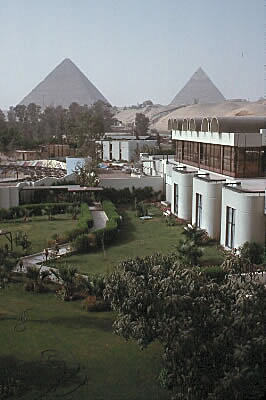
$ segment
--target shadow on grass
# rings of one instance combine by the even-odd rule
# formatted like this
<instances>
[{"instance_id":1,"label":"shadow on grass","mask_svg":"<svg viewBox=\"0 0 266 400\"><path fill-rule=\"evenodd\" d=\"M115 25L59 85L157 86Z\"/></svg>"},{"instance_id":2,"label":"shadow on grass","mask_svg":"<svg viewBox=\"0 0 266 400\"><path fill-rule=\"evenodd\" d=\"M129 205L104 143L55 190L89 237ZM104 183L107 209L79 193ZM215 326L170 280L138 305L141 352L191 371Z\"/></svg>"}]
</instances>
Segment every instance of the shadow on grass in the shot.
<instances>
[{"instance_id":1,"label":"shadow on grass","mask_svg":"<svg viewBox=\"0 0 266 400\"><path fill-rule=\"evenodd\" d=\"M93 312L86 313L84 310L84 316L78 315L80 316L68 317L58 317L50 318L49 321L52 324L59 325L65 328L79 329L84 328L88 329L101 330L105 332L112 332L113 319L109 317L106 317L100 313L97 313L97 315Z\"/></svg>"},{"instance_id":2,"label":"shadow on grass","mask_svg":"<svg viewBox=\"0 0 266 400\"><path fill-rule=\"evenodd\" d=\"M12 356L0 356L0 383L1 399L14 398L27 399L29 394L31 399L53 399L57 397L72 399L77 398L79 388L87 384L87 375L82 369L79 363L66 361L62 358L59 352L55 349L47 349L40 351L37 360L31 361L19 360Z\"/></svg>"},{"instance_id":3,"label":"shadow on grass","mask_svg":"<svg viewBox=\"0 0 266 400\"><path fill-rule=\"evenodd\" d=\"M125 210L121 210L120 213L122 217L122 222L120 226L120 230L116 240L112 243L112 246L119 246L124 243L127 243L132 241L136 239L135 231L136 233L136 228L132 222L128 214Z\"/></svg>"}]
</instances>

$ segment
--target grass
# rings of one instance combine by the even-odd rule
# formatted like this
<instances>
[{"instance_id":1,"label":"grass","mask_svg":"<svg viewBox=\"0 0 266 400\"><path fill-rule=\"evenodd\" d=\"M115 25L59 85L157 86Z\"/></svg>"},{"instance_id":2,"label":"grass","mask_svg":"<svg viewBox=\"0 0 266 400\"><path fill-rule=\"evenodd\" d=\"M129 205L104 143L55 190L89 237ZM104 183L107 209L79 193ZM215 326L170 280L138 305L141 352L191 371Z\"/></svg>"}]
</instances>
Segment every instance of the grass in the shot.
<instances>
[{"instance_id":1,"label":"grass","mask_svg":"<svg viewBox=\"0 0 266 400\"><path fill-rule=\"evenodd\" d=\"M65 398L69 399L114 400L166 400L170 398L169 394L158 386L156 379L159 373L161 360L161 353L159 344L155 343L142 352L134 341L127 342L112 333L112 325L114 318L114 313L88 313L82 310L80 301L66 303L58 300L52 293L44 294L35 294L24 292L21 284L11 284L7 289L0 290L0 369L9 364L12 368L12 374L20 368L23 381L26 386L26 391L21 399L35 399L40 398L51 399L70 391L81 385L79 389ZM24 323L19 320L19 315L28 308L28 320ZM82 385L87 377L87 383ZM44 392L47 392L45 396L41 397Z\"/></svg>"},{"instance_id":2,"label":"grass","mask_svg":"<svg viewBox=\"0 0 266 400\"><path fill-rule=\"evenodd\" d=\"M135 211L129 210L120 210L123 216L123 220L117 240L110 246L105 249L105 253L101 250L87 254L78 254L69 256L69 257L60 259L56 264L63 264L67 263L77 267L83 273L106 273L111 271L122 261L128 258L133 258L137 256L146 256L151 255L157 252L165 254L172 253L179 240L182 236L183 227L179 225L171 226L167 226L161 212L156 208L152 208L153 219L144 221L135 216ZM213 265L221 263L222 258L217 251L217 246L204 246L204 255L202 259L204 265Z\"/></svg>"},{"instance_id":3,"label":"grass","mask_svg":"<svg viewBox=\"0 0 266 400\"><path fill-rule=\"evenodd\" d=\"M5 222L0 222L0 229L7 230L12 232L14 239L16 231L21 231L26 233L30 242L31 240L31 253L41 252L45 247L46 249L48 241L52 239L53 234L57 234L61 235L68 230L72 229L77 223L77 221L73 221L69 215L65 214L61 214L53 216L54 220L49 221L47 216L31 217L31 221L25 222L23 219ZM0 247L4 246L8 241L4 236L0 236ZM15 243L13 248L16 249ZM17 247L21 250L21 246Z\"/></svg>"},{"instance_id":4,"label":"grass","mask_svg":"<svg viewBox=\"0 0 266 400\"><path fill-rule=\"evenodd\" d=\"M53 399L61 396L67 399L116 400L168 400L170 397L168 393L158 386L156 379L159 373L161 364L161 349L159 343L154 343L142 352L134 341L126 342L121 338L113 334L112 327L115 316L114 312L88 313L82 310L81 302L60 302L53 293L35 294L24 291L22 283L12 283L7 289L0 289L0 385L1 383L1 374L11 371L11 375L19 371L20 379L24 382L26 391L20 399ZM173 252L178 241L181 237L182 226L168 227L158 209L152 209L153 219L144 221L136 217L134 211L122 209L123 219L118 238L113 245L105 249L105 255L101 249L94 253L75 255L59 260L59 263L67 263L78 267L81 272L98 272L105 273L112 270L118 263L127 258L150 255L157 251L165 254ZM14 232L19 229L27 233L34 252L42 250L54 233L62 234L77 223L65 215L58 215L54 221L48 221L46 216L33 218L31 222L13 221L1 224L1 228ZM203 264L217 264L219 257L216 246L209 246L204 248ZM23 311L27 309L28 320L24 322ZM78 390L66 396L65 394L73 391L78 386ZM6 239L2 238L0 243L4 243Z\"/></svg>"}]
</instances>

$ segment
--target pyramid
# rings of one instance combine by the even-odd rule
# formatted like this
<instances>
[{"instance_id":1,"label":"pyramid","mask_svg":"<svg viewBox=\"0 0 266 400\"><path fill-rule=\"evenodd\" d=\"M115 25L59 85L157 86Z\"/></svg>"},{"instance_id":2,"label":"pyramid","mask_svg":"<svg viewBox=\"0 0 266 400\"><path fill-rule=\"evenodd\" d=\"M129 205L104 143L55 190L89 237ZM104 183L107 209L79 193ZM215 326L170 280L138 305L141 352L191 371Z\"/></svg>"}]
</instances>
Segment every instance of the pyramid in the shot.
<instances>
[{"instance_id":1,"label":"pyramid","mask_svg":"<svg viewBox=\"0 0 266 400\"><path fill-rule=\"evenodd\" d=\"M75 102L81 105L88 104L86 105L91 105L100 100L106 103L110 103L106 99L78 68L70 59L66 58L41 82L19 103L26 106L32 103L37 104L44 108L48 106L61 106L68 108L71 103Z\"/></svg>"},{"instance_id":2,"label":"pyramid","mask_svg":"<svg viewBox=\"0 0 266 400\"><path fill-rule=\"evenodd\" d=\"M202 104L216 103L220 103L226 101L223 95L213 83L208 76L203 70L202 68L199 68L193 75L187 83L179 93L175 97L170 104L179 105L189 105L197 103Z\"/></svg>"}]
</instances>

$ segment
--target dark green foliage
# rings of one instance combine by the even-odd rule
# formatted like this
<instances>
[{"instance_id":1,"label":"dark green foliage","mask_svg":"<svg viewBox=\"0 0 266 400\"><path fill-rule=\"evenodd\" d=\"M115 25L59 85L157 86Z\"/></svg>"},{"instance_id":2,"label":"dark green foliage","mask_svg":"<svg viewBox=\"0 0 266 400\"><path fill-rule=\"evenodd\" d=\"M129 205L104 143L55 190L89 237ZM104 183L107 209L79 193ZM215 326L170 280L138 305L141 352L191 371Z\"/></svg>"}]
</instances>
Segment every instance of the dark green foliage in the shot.
<instances>
[{"instance_id":1,"label":"dark green foliage","mask_svg":"<svg viewBox=\"0 0 266 400\"><path fill-rule=\"evenodd\" d=\"M64 301L66 301L73 300L73 296L74 292L78 285L78 269L74 267L65 265L67 266L60 267L58 271L54 269L50 272L55 275L55 276L59 281L61 286L56 293L57 297Z\"/></svg>"},{"instance_id":2,"label":"dark green foliage","mask_svg":"<svg viewBox=\"0 0 266 400\"><path fill-rule=\"evenodd\" d=\"M208 236L206 230L199 228L195 225L192 225L188 224L188 225L184 227L184 231L182 232L186 239L195 243L195 245L199 246L205 244L208 238Z\"/></svg>"},{"instance_id":3,"label":"dark green foliage","mask_svg":"<svg viewBox=\"0 0 266 400\"><path fill-rule=\"evenodd\" d=\"M146 200L150 200L158 198L159 192L154 192L152 187L139 188L135 189L133 186L132 191L128 188L126 188L119 190L112 188L106 188L98 194L97 195L98 200L102 201L105 200L109 200L116 204L127 204L135 202L133 201L140 202Z\"/></svg>"},{"instance_id":4,"label":"dark green foliage","mask_svg":"<svg viewBox=\"0 0 266 400\"><path fill-rule=\"evenodd\" d=\"M226 275L225 271L220 267L222 266L210 266L206 267L201 267L200 271L207 277L207 279L213 280L217 283L219 283L223 282L226 276Z\"/></svg>"},{"instance_id":5,"label":"dark green foliage","mask_svg":"<svg viewBox=\"0 0 266 400\"><path fill-rule=\"evenodd\" d=\"M136 204L136 216L138 217L147 216L148 214L148 208L147 204L144 203L144 202L140 202Z\"/></svg>"},{"instance_id":6,"label":"dark green foliage","mask_svg":"<svg viewBox=\"0 0 266 400\"><path fill-rule=\"evenodd\" d=\"M6 220L20 218L26 216L39 216L43 215L44 210L49 210L50 214L55 214L66 213L69 206L72 206L72 203L61 202L63 203L49 203L31 204L13 207L7 210L2 208L0 210L0 220Z\"/></svg>"},{"instance_id":7,"label":"dark green foliage","mask_svg":"<svg viewBox=\"0 0 266 400\"><path fill-rule=\"evenodd\" d=\"M76 103L72 103L67 110L59 106L55 107L49 106L42 110L40 106L32 103L27 106L19 105L9 108L7 121L4 114L0 109L0 150L5 152L15 149L25 149L27 150L37 148L39 144L50 143L63 143L63 136L67 136L68 142L73 147L77 148L77 153L90 153L91 148L90 141L94 139L99 138L107 131L109 131L113 121L113 111L111 106L100 101L98 101L90 107L86 105L82 106ZM95 156L95 151L92 152L91 156Z\"/></svg>"},{"instance_id":8,"label":"dark green foliage","mask_svg":"<svg viewBox=\"0 0 266 400\"><path fill-rule=\"evenodd\" d=\"M74 238L73 246L78 253L85 253L89 251L90 249L90 244L88 239L88 235L86 234L82 234L77 236L76 236L75 240Z\"/></svg>"},{"instance_id":9,"label":"dark green foliage","mask_svg":"<svg viewBox=\"0 0 266 400\"><path fill-rule=\"evenodd\" d=\"M149 118L144 115L146 114L140 113L136 113L135 122L135 134L137 139L142 135L146 135L148 131L149 123Z\"/></svg>"},{"instance_id":10,"label":"dark green foliage","mask_svg":"<svg viewBox=\"0 0 266 400\"><path fill-rule=\"evenodd\" d=\"M160 377L161 382L171 391L175 400L249 400L262 399L265 390L264 375L264 353L266 342L264 330L266 299L266 288L262 285L252 282L241 283L236 280L228 279L218 284L208 278L200 269L183 266L176 262L175 256L164 257L159 255L151 257L138 258L122 262L118 269L106 279L105 298L111 302L112 308L118 313L114 326L115 332L127 340L131 338L137 340L142 349L157 339L162 345L164 350L162 371Z\"/></svg>"},{"instance_id":11,"label":"dark green foliage","mask_svg":"<svg viewBox=\"0 0 266 400\"><path fill-rule=\"evenodd\" d=\"M240 257L244 259L248 260L253 264L259 264L263 263L264 249L263 245L260 244L255 242L245 242L240 248L239 246Z\"/></svg>"},{"instance_id":12,"label":"dark green foliage","mask_svg":"<svg viewBox=\"0 0 266 400\"><path fill-rule=\"evenodd\" d=\"M97 301L93 304L87 304L86 307L86 311L91 312L102 312L111 311L110 303L106 301L102 300L95 300Z\"/></svg>"},{"instance_id":13,"label":"dark green foliage","mask_svg":"<svg viewBox=\"0 0 266 400\"><path fill-rule=\"evenodd\" d=\"M93 218L88 206L86 203L82 203L80 207L80 214L78 224L78 228L79 228L85 231L92 227L93 225Z\"/></svg>"},{"instance_id":14,"label":"dark green foliage","mask_svg":"<svg viewBox=\"0 0 266 400\"><path fill-rule=\"evenodd\" d=\"M194 266L199 264L199 260L203 253L202 249L193 241L191 240L186 239L184 240L180 240L177 246L176 247L178 260L184 265L189 265Z\"/></svg>"},{"instance_id":15,"label":"dark green foliage","mask_svg":"<svg viewBox=\"0 0 266 400\"><path fill-rule=\"evenodd\" d=\"M83 236L89 232L89 230L93 225L93 220L91 212L89 209L88 205L86 203L82 203L80 209L80 213L78 222L77 227L65 233L67 241L71 241L75 240L79 235L80 237L75 244L79 249L83 248L82 252L86 251L85 250L85 239ZM87 240L88 242L88 238L87 236Z\"/></svg>"}]
</instances>

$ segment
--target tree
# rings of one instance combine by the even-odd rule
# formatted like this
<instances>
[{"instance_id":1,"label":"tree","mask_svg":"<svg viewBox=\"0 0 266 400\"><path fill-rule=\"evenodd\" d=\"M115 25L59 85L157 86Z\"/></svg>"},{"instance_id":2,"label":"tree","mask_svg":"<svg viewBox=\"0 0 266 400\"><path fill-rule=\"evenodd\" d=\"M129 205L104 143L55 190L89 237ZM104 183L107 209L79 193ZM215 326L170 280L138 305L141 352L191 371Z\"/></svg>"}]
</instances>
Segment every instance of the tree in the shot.
<instances>
[{"instance_id":1,"label":"tree","mask_svg":"<svg viewBox=\"0 0 266 400\"><path fill-rule=\"evenodd\" d=\"M25 289L31 291L37 292L41 292L43 290L44 286L43 284L45 279L49 277L51 273L50 272L49 270L42 270L42 265L41 267L37 267L33 266L34 267L27 267L26 277L28 278L29 282L25 285Z\"/></svg>"},{"instance_id":2,"label":"tree","mask_svg":"<svg viewBox=\"0 0 266 400\"><path fill-rule=\"evenodd\" d=\"M142 113L136 113L135 122L135 130L136 138L139 139L139 136L147 134L149 125L149 118L147 117Z\"/></svg>"},{"instance_id":3,"label":"tree","mask_svg":"<svg viewBox=\"0 0 266 400\"><path fill-rule=\"evenodd\" d=\"M77 286L78 280L78 269L74 267L68 266L63 267L59 268L59 270L52 269L51 271L59 281L62 285L60 290L58 291L57 292L58 297L64 301L68 301L72 299L75 287Z\"/></svg>"},{"instance_id":4,"label":"tree","mask_svg":"<svg viewBox=\"0 0 266 400\"><path fill-rule=\"evenodd\" d=\"M160 376L161 383L173 393L173 399L186 400L243 400L262 399L265 387L263 369L265 340L264 327L266 299L264 286L254 282L241 283L237 280L227 279L221 285L210 280L197 268L185 267L176 262L175 256L155 256L124 261L118 269L106 279L105 298L109 300L118 316L114 324L115 332L126 339L135 338L143 349L157 339L163 346L163 366Z\"/></svg>"},{"instance_id":5,"label":"tree","mask_svg":"<svg viewBox=\"0 0 266 400\"><path fill-rule=\"evenodd\" d=\"M99 183L99 179L96 173L95 163L91 162L87 162L83 164L78 164L75 168L74 173L76 177L77 183L82 186L96 187Z\"/></svg>"}]
</instances>

